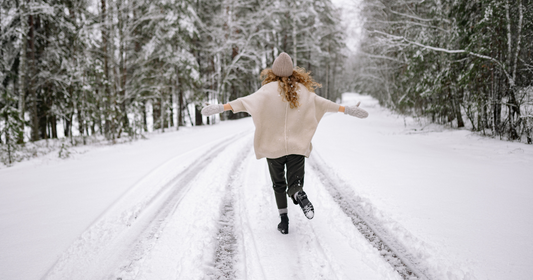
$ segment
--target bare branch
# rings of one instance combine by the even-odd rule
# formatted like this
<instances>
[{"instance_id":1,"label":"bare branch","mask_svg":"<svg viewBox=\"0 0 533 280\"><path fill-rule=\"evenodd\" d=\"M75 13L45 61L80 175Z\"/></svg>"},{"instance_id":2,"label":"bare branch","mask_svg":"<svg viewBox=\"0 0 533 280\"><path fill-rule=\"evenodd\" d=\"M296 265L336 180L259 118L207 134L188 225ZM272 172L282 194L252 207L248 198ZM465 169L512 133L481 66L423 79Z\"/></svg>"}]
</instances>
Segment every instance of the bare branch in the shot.
<instances>
[{"instance_id":1,"label":"bare branch","mask_svg":"<svg viewBox=\"0 0 533 280\"><path fill-rule=\"evenodd\" d=\"M381 59L389 60L400 63L406 63L405 61L401 61L392 57L377 55L370 54L362 51L359 51L359 53L360 53L367 57Z\"/></svg>"},{"instance_id":2,"label":"bare branch","mask_svg":"<svg viewBox=\"0 0 533 280\"><path fill-rule=\"evenodd\" d=\"M385 33L380 31L375 30L369 32L380 34L391 38L398 41L402 41L408 44L417 46L422 48L439 52L442 52L450 54L455 54L464 53L476 57L492 61L499 66L504 73L508 79L510 86L514 87L515 84L514 79L506 70L505 65L498 60L489 56L484 55L465 50L450 50L442 48L425 45L420 43L411 41L402 36L397 36Z\"/></svg>"},{"instance_id":3,"label":"bare branch","mask_svg":"<svg viewBox=\"0 0 533 280\"><path fill-rule=\"evenodd\" d=\"M427 22L436 21L440 21L448 23L448 24L452 22L448 20L447 19L439 18L426 19L418 17L411 15L405 14L398 12L395 11L391 9L388 9L391 13L409 18L421 21Z\"/></svg>"}]
</instances>

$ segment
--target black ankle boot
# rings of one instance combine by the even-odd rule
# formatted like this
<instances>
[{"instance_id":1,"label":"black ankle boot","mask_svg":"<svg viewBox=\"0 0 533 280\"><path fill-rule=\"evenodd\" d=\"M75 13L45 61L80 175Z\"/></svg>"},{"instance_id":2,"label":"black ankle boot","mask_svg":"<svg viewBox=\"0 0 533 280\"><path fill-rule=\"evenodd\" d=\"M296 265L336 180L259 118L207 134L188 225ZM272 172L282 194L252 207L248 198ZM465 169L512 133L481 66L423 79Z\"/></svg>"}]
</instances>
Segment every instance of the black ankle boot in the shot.
<instances>
[{"instance_id":1,"label":"black ankle boot","mask_svg":"<svg viewBox=\"0 0 533 280\"><path fill-rule=\"evenodd\" d=\"M281 220L281 221L278 225L278 230L283 234L288 234L289 232L289 220L287 214L288 213L282 213L284 214L280 214Z\"/></svg>"}]
</instances>

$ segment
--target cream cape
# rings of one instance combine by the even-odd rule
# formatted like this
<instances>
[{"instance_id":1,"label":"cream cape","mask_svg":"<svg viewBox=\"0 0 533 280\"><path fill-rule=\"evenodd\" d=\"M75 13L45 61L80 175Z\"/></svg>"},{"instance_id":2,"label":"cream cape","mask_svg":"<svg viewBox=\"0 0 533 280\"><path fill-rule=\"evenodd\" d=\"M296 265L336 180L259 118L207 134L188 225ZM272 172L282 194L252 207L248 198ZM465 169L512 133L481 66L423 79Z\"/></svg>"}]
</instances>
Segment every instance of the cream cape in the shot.
<instances>
[{"instance_id":1,"label":"cream cape","mask_svg":"<svg viewBox=\"0 0 533 280\"><path fill-rule=\"evenodd\" d=\"M252 117L255 126L254 145L255 154L257 159L264 158L278 158L286 155L293 154L303 155L309 158L312 148L311 140L321 119L326 112L338 112L340 105L319 96L312 92L309 92L305 86L298 84L298 99L300 106L296 108L290 108L289 102L285 101L279 90L278 82L272 82L263 86L256 92L250 95L229 102L232 108L234 113L241 112L248 112Z\"/></svg>"}]
</instances>

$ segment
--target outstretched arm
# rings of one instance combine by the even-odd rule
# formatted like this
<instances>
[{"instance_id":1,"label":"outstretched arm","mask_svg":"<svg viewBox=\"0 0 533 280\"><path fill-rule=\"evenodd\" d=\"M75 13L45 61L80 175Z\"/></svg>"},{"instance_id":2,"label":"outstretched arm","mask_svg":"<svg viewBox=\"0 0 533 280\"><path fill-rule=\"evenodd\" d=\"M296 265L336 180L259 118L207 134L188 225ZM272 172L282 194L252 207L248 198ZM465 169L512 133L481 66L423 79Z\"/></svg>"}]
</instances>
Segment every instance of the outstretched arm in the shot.
<instances>
[{"instance_id":1,"label":"outstretched arm","mask_svg":"<svg viewBox=\"0 0 533 280\"><path fill-rule=\"evenodd\" d=\"M233 110L233 109L229 103L223 105L224 111Z\"/></svg>"},{"instance_id":2,"label":"outstretched arm","mask_svg":"<svg viewBox=\"0 0 533 280\"><path fill-rule=\"evenodd\" d=\"M340 112L344 113L345 111L345 107L341 105L340 104L338 111L339 112Z\"/></svg>"}]
</instances>

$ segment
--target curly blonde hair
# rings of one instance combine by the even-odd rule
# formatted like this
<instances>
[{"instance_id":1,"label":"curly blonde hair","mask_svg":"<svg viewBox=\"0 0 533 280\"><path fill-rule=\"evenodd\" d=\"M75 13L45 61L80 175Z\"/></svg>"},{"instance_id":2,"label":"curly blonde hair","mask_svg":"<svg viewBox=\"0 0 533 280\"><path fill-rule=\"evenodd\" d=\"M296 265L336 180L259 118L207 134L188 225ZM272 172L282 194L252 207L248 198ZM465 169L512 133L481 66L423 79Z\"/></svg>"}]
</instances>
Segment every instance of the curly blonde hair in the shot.
<instances>
[{"instance_id":1,"label":"curly blonde hair","mask_svg":"<svg viewBox=\"0 0 533 280\"><path fill-rule=\"evenodd\" d=\"M297 83L304 85L310 92L314 92L316 88L320 88L321 84L317 83L311 76L311 72L306 72L305 68L296 67L293 71L292 75L288 77L282 77L278 76L273 73L272 69L268 68L263 70L260 74L260 78L263 80L261 85L264 85L277 80L280 87L280 93L284 93L284 99L290 103L290 109L299 107L298 96L297 90L299 85Z\"/></svg>"}]
</instances>

